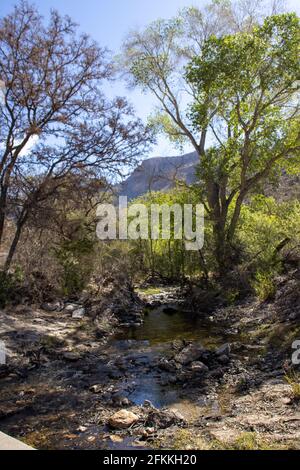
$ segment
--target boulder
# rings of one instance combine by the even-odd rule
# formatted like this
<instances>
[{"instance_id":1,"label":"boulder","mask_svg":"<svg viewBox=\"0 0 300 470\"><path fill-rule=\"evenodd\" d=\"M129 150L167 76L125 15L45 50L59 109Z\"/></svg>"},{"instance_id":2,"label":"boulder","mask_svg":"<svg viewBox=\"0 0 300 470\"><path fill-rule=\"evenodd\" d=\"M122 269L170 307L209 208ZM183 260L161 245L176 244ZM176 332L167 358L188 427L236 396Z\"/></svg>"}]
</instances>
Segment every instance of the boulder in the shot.
<instances>
[{"instance_id":1,"label":"boulder","mask_svg":"<svg viewBox=\"0 0 300 470\"><path fill-rule=\"evenodd\" d=\"M205 352L204 348L200 345L194 344L192 343L184 348L175 358L176 362L177 362L183 365L186 365L192 362L196 361L201 358L201 355Z\"/></svg>"},{"instance_id":2,"label":"boulder","mask_svg":"<svg viewBox=\"0 0 300 470\"><path fill-rule=\"evenodd\" d=\"M101 392L103 388L101 385L97 384L93 385L88 389L92 392L97 394Z\"/></svg>"},{"instance_id":3,"label":"boulder","mask_svg":"<svg viewBox=\"0 0 300 470\"><path fill-rule=\"evenodd\" d=\"M179 351L183 349L184 345L185 345L184 340L178 339L177 339L172 342L172 349L176 350L174 351Z\"/></svg>"},{"instance_id":4,"label":"boulder","mask_svg":"<svg viewBox=\"0 0 300 470\"><path fill-rule=\"evenodd\" d=\"M193 372L200 373L204 373L208 372L209 368L203 363L200 361L195 361L190 364L190 368Z\"/></svg>"},{"instance_id":5,"label":"boulder","mask_svg":"<svg viewBox=\"0 0 300 470\"><path fill-rule=\"evenodd\" d=\"M151 428L155 430L158 429L165 429L170 427L174 425L181 425L185 424L185 420L183 416L179 412L178 410L174 409L159 410L155 409L151 409L145 422L145 428Z\"/></svg>"},{"instance_id":6,"label":"boulder","mask_svg":"<svg viewBox=\"0 0 300 470\"><path fill-rule=\"evenodd\" d=\"M88 428L86 426L82 426L82 425L78 427L77 430L77 431L82 433L87 431Z\"/></svg>"},{"instance_id":7,"label":"boulder","mask_svg":"<svg viewBox=\"0 0 300 470\"><path fill-rule=\"evenodd\" d=\"M119 429L124 429L128 428L134 424L139 420L139 417L135 414L134 413L124 409L122 409L114 414L110 417L108 423L112 428Z\"/></svg>"},{"instance_id":8,"label":"boulder","mask_svg":"<svg viewBox=\"0 0 300 470\"><path fill-rule=\"evenodd\" d=\"M216 350L216 354L219 356L224 356L222 355L228 356L230 355L231 347L229 343L225 343Z\"/></svg>"},{"instance_id":9,"label":"boulder","mask_svg":"<svg viewBox=\"0 0 300 470\"><path fill-rule=\"evenodd\" d=\"M66 304L64 308L64 311L67 312L71 313L80 308L80 305L72 303L68 303L70 304Z\"/></svg>"},{"instance_id":10,"label":"boulder","mask_svg":"<svg viewBox=\"0 0 300 470\"><path fill-rule=\"evenodd\" d=\"M300 316L300 310L298 311L293 311L293 312L289 314L288 319L291 321L297 320Z\"/></svg>"},{"instance_id":11,"label":"boulder","mask_svg":"<svg viewBox=\"0 0 300 470\"><path fill-rule=\"evenodd\" d=\"M229 356L224 354L218 357L219 364L220 363L224 365L228 364L230 361L229 357L227 357Z\"/></svg>"},{"instance_id":12,"label":"boulder","mask_svg":"<svg viewBox=\"0 0 300 470\"><path fill-rule=\"evenodd\" d=\"M75 352L66 352L64 353L63 354L63 358L68 361L73 362L75 362L81 359L81 355Z\"/></svg>"},{"instance_id":13,"label":"boulder","mask_svg":"<svg viewBox=\"0 0 300 470\"><path fill-rule=\"evenodd\" d=\"M75 319L82 319L84 317L85 313L85 309L84 308L81 308L74 310L72 314L72 318Z\"/></svg>"},{"instance_id":14,"label":"boulder","mask_svg":"<svg viewBox=\"0 0 300 470\"><path fill-rule=\"evenodd\" d=\"M168 372L173 372L177 370L178 368L178 364L173 360L168 361L166 358L162 358L159 362L158 366L161 367L159 368Z\"/></svg>"},{"instance_id":15,"label":"boulder","mask_svg":"<svg viewBox=\"0 0 300 470\"><path fill-rule=\"evenodd\" d=\"M115 443L119 443L123 442L123 438L121 436L115 435L110 435L109 438L111 442Z\"/></svg>"},{"instance_id":16,"label":"boulder","mask_svg":"<svg viewBox=\"0 0 300 470\"><path fill-rule=\"evenodd\" d=\"M56 302L43 303L41 306L42 309L48 312L61 311L63 307L62 308L62 304L58 301Z\"/></svg>"}]
</instances>

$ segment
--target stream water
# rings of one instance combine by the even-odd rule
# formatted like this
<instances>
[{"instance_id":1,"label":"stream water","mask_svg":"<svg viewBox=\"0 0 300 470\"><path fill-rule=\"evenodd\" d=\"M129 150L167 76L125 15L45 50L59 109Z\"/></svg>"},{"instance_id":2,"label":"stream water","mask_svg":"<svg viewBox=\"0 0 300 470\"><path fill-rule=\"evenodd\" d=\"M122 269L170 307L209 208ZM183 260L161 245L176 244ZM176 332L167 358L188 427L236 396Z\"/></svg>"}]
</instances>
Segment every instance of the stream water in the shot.
<instances>
[{"instance_id":1,"label":"stream water","mask_svg":"<svg viewBox=\"0 0 300 470\"><path fill-rule=\"evenodd\" d=\"M148 399L155 407L160 408L176 409L190 422L200 417L201 409L207 408L207 403L201 402L201 396L197 400L191 398L189 389L178 385L165 382L166 373L153 366L158 361L160 357L168 354L172 341L182 339L197 342L206 348L213 349L230 340L232 336L200 318L197 318L190 313L168 308L166 304L145 313L144 322L141 326L124 328L111 341L111 354L120 357L120 361L126 363L126 372L125 377L120 377L118 388L122 396L127 396L135 405L141 405ZM107 444L112 449L130 449L134 438L129 438L124 442ZM218 406L217 403L211 406Z\"/></svg>"},{"instance_id":2,"label":"stream water","mask_svg":"<svg viewBox=\"0 0 300 470\"><path fill-rule=\"evenodd\" d=\"M160 357L170 351L170 345L172 341L180 339L191 340L199 343L208 349L217 347L228 340L228 335L212 326L209 322L204 323L203 319L197 318L189 313L170 309L163 305L151 310L145 314L144 322L141 326L125 328L113 338L111 346L116 354L120 355L127 365L132 364L132 375L120 381L120 388L127 391L126 395L133 402L138 405L142 404L145 400L149 400L155 406L159 408L172 405L186 399L188 393L175 385L164 384L164 371L158 372L157 368L151 367Z\"/></svg>"}]
</instances>

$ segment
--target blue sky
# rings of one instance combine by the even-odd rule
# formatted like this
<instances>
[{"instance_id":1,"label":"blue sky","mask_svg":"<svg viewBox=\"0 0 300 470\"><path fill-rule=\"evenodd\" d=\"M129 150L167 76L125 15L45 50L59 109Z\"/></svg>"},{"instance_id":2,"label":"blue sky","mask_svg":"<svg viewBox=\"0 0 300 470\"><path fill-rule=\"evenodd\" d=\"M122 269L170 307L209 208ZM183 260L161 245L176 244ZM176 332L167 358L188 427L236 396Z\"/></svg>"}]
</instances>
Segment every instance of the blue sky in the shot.
<instances>
[{"instance_id":1,"label":"blue sky","mask_svg":"<svg viewBox=\"0 0 300 470\"><path fill-rule=\"evenodd\" d=\"M76 0L36 0L33 1L43 15L47 16L50 9L54 8L63 14L68 14L80 25L80 29L89 34L103 46L107 47L117 54L125 36L130 29L143 26L159 17L166 18L173 16L182 7L193 5L200 6L206 3L205 0L86 0L82 1ZM113 90L108 87L106 91L109 95L113 94L126 95L133 104L139 116L145 119L155 105L154 99L150 96L146 96L137 91L129 92L123 83L113 85ZM158 144L153 149L150 155L159 155L163 156L177 154L178 150L172 148L165 138L160 138ZM10 12L15 4L16 0L0 0L0 17ZM288 0L288 9L295 11L300 15L300 0Z\"/></svg>"}]
</instances>

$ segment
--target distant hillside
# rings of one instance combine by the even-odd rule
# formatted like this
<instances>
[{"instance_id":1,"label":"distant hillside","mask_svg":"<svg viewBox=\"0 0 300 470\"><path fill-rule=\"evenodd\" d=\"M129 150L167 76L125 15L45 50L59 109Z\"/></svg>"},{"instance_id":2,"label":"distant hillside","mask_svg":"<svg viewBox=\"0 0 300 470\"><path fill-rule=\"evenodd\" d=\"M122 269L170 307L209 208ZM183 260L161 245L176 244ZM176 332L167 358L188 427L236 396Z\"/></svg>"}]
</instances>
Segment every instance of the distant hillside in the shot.
<instances>
[{"instance_id":1,"label":"distant hillside","mask_svg":"<svg viewBox=\"0 0 300 470\"><path fill-rule=\"evenodd\" d=\"M117 191L119 195L126 195L129 199L133 199L150 191L166 191L173 187L176 179L182 180L189 184L195 182L195 170L199 160L195 151L181 156L163 157L155 157L144 160L123 183L118 186ZM300 177L287 175L283 173L279 181L263 183L256 189L267 196L273 196L276 200L280 202L292 199L300 199Z\"/></svg>"},{"instance_id":2,"label":"distant hillside","mask_svg":"<svg viewBox=\"0 0 300 470\"><path fill-rule=\"evenodd\" d=\"M126 195L130 199L137 197L151 190L154 191L165 191L173 187L176 179L180 179L185 181L188 183L192 183L195 179L195 169L199 159L195 151L182 156L164 157L156 157L147 159L142 162L140 166L136 168L130 176L119 186L118 191L120 195Z\"/></svg>"}]
</instances>

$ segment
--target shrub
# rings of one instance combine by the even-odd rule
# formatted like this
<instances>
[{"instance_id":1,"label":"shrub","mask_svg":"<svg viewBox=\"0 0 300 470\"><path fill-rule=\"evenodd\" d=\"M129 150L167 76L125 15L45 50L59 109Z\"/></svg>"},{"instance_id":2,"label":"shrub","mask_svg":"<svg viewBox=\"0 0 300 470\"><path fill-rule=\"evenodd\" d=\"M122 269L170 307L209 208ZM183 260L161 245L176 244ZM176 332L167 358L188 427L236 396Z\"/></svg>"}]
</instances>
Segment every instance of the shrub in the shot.
<instances>
[{"instance_id":1,"label":"shrub","mask_svg":"<svg viewBox=\"0 0 300 470\"><path fill-rule=\"evenodd\" d=\"M253 283L253 287L255 291L256 294L261 301L271 300L275 295L276 291L276 287L273 278L272 274L263 272L257 272L255 276L255 280Z\"/></svg>"},{"instance_id":2,"label":"shrub","mask_svg":"<svg viewBox=\"0 0 300 470\"><path fill-rule=\"evenodd\" d=\"M16 295L16 291L19 290L23 277L21 270L17 267L13 273L6 273L0 270L0 308L4 308L6 304L11 302L15 299Z\"/></svg>"},{"instance_id":3,"label":"shrub","mask_svg":"<svg viewBox=\"0 0 300 470\"><path fill-rule=\"evenodd\" d=\"M291 371L285 375L285 379L290 386L292 394L294 400L300 400L300 378L296 372L295 371Z\"/></svg>"},{"instance_id":4,"label":"shrub","mask_svg":"<svg viewBox=\"0 0 300 470\"><path fill-rule=\"evenodd\" d=\"M82 291L89 281L93 268L92 256L94 251L94 241L85 238L80 240L70 241L64 241L55 252L58 260L63 270L61 285L61 290L64 295L70 295L79 293Z\"/></svg>"}]
</instances>

